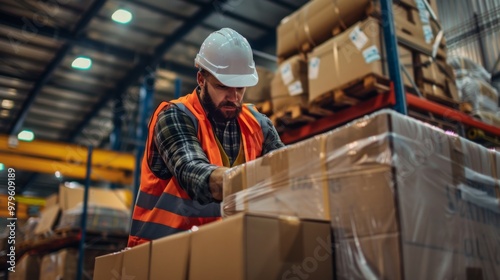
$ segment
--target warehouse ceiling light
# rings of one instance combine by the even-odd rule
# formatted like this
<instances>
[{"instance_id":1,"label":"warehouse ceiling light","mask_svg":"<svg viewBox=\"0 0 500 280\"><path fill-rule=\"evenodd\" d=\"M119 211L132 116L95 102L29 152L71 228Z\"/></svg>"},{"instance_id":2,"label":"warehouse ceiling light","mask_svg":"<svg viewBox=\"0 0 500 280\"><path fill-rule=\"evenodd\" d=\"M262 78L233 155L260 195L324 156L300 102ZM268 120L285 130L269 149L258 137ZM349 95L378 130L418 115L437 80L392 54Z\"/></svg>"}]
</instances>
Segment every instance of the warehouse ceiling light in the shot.
<instances>
[{"instance_id":1,"label":"warehouse ceiling light","mask_svg":"<svg viewBox=\"0 0 500 280\"><path fill-rule=\"evenodd\" d=\"M34 133L32 131L26 130L22 130L24 131L19 132L18 137L19 140L29 142L34 140Z\"/></svg>"},{"instance_id":2,"label":"warehouse ceiling light","mask_svg":"<svg viewBox=\"0 0 500 280\"><path fill-rule=\"evenodd\" d=\"M0 171L2 171L6 168L5 167L3 163L0 163Z\"/></svg>"},{"instance_id":3,"label":"warehouse ceiling light","mask_svg":"<svg viewBox=\"0 0 500 280\"><path fill-rule=\"evenodd\" d=\"M84 56L80 56L76 58L75 59L72 63L71 66L76 69L86 70L90 68L92 64L92 60L89 58Z\"/></svg>"},{"instance_id":4,"label":"warehouse ceiling light","mask_svg":"<svg viewBox=\"0 0 500 280\"><path fill-rule=\"evenodd\" d=\"M59 179L60 178L63 176L61 175L60 171L56 171L55 173L55 177Z\"/></svg>"},{"instance_id":5,"label":"warehouse ceiling light","mask_svg":"<svg viewBox=\"0 0 500 280\"><path fill-rule=\"evenodd\" d=\"M12 100L4 99L1 104L2 107L8 109L12 109L14 106L14 102Z\"/></svg>"},{"instance_id":6,"label":"warehouse ceiling light","mask_svg":"<svg viewBox=\"0 0 500 280\"><path fill-rule=\"evenodd\" d=\"M112 20L118 23L125 24L129 23L132 19L132 14L130 11L123 9L118 9L111 15Z\"/></svg>"}]
</instances>

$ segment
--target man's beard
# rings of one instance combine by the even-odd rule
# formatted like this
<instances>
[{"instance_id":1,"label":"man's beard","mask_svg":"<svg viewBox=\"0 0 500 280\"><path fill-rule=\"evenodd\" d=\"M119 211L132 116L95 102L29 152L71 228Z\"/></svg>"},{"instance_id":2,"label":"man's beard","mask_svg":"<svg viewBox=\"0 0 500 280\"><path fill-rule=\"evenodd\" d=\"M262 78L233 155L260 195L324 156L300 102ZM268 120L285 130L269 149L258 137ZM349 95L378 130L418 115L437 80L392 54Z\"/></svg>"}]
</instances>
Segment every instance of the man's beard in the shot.
<instances>
[{"instance_id":1,"label":"man's beard","mask_svg":"<svg viewBox=\"0 0 500 280\"><path fill-rule=\"evenodd\" d=\"M202 98L201 98L207 113L217 121L227 121L235 119L240 114L242 109L241 104L235 103L228 101L222 101L217 107L208 92L207 84L206 83L203 89L204 90ZM236 109L234 113L230 116L226 117L220 108L225 107L232 107Z\"/></svg>"}]
</instances>

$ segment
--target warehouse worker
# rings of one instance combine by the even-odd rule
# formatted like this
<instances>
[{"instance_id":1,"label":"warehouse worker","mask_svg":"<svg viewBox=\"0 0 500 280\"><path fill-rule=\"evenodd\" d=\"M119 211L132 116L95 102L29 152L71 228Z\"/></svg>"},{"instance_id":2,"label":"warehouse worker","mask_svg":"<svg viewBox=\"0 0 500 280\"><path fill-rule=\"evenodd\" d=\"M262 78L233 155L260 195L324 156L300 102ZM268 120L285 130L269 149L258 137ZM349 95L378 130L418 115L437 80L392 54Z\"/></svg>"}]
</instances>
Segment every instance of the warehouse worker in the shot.
<instances>
[{"instance_id":1,"label":"warehouse worker","mask_svg":"<svg viewBox=\"0 0 500 280\"><path fill-rule=\"evenodd\" d=\"M141 171L141 184L134 209L128 246L133 246L221 219L220 204L222 197L222 180L224 172L229 168L254 159L274 150L284 146L270 120L250 105L241 104L246 88L257 85L258 78L250 45L244 37L230 28L223 28L207 36L195 59L195 66L198 67L197 78L198 87L191 93L176 100L161 103L152 116Z\"/></svg>"}]
</instances>

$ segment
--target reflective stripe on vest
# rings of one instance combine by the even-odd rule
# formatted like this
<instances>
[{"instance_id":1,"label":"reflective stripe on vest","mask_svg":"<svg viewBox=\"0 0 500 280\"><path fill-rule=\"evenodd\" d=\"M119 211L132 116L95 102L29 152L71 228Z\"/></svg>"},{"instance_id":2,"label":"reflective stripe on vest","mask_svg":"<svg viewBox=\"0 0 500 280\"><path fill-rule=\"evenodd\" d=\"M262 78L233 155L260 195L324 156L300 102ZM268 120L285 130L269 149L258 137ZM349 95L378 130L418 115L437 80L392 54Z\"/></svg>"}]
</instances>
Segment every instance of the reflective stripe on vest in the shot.
<instances>
[{"instance_id":1,"label":"reflective stripe on vest","mask_svg":"<svg viewBox=\"0 0 500 280\"><path fill-rule=\"evenodd\" d=\"M199 100L197 93L193 91L192 93L171 102L172 103L162 102L155 111L149 124L148 139L146 143L145 153L141 168L141 184L133 214L131 230L128 246L133 246L181 231L190 229L194 225L198 226L220 219L220 203L210 203L206 205L201 205L197 202L192 200L184 189L180 186L175 177L166 180L156 177L149 167L147 159L153 147L153 137L154 129L159 113L174 104L189 116L193 122L202 148L211 164L222 166L222 161L220 152L216 142L212 127ZM246 161L250 161L260 156L264 139L263 130L260 125L262 121L256 116L261 116L256 110L244 104L242 111L237 120L240 128L243 147Z\"/></svg>"}]
</instances>

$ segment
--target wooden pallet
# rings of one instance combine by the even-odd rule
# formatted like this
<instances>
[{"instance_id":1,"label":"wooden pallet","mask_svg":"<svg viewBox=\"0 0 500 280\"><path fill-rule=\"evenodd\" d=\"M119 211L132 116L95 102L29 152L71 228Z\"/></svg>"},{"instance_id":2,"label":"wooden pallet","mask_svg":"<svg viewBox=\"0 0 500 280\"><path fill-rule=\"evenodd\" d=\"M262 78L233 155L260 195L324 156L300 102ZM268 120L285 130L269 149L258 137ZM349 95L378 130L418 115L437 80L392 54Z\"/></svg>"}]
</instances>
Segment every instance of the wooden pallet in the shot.
<instances>
[{"instance_id":1,"label":"wooden pallet","mask_svg":"<svg viewBox=\"0 0 500 280\"><path fill-rule=\"evenodd\" d=\"M440 96L424 92L422 92L425 98L429 100L443 105L454 109L459 110L460 106L460 104L456 101L448 97L442 96Z\"/></svg>"},{"instance_id":2,"label":"wooden pallet","mask_svg":"<svg viewBox=\"0 0 500 280\"><path fill-rule=\"evenodd\" d=\"M325 109L335 111L358 104L360 101L365 100L376 95L377 93L386 92L390 90L390 82L387 78L372 74L366 76L346 83L338 88L325 93L318 97L312 102L311 107Z\"/></svg>"},{"instance_id":3,"label":"wooden pallet","mask_svg":"<svg viewBox=\"0 0 500 280\"><path fill-rule=\"evenodd\" d=\"M323 117L333 114L332 111L314 107L308 107L301 105L292 105L283 110L274 113L270 118L273 123L279 132L289 129L296 128L316 120Z\"/></svg>"}]
</instances>

